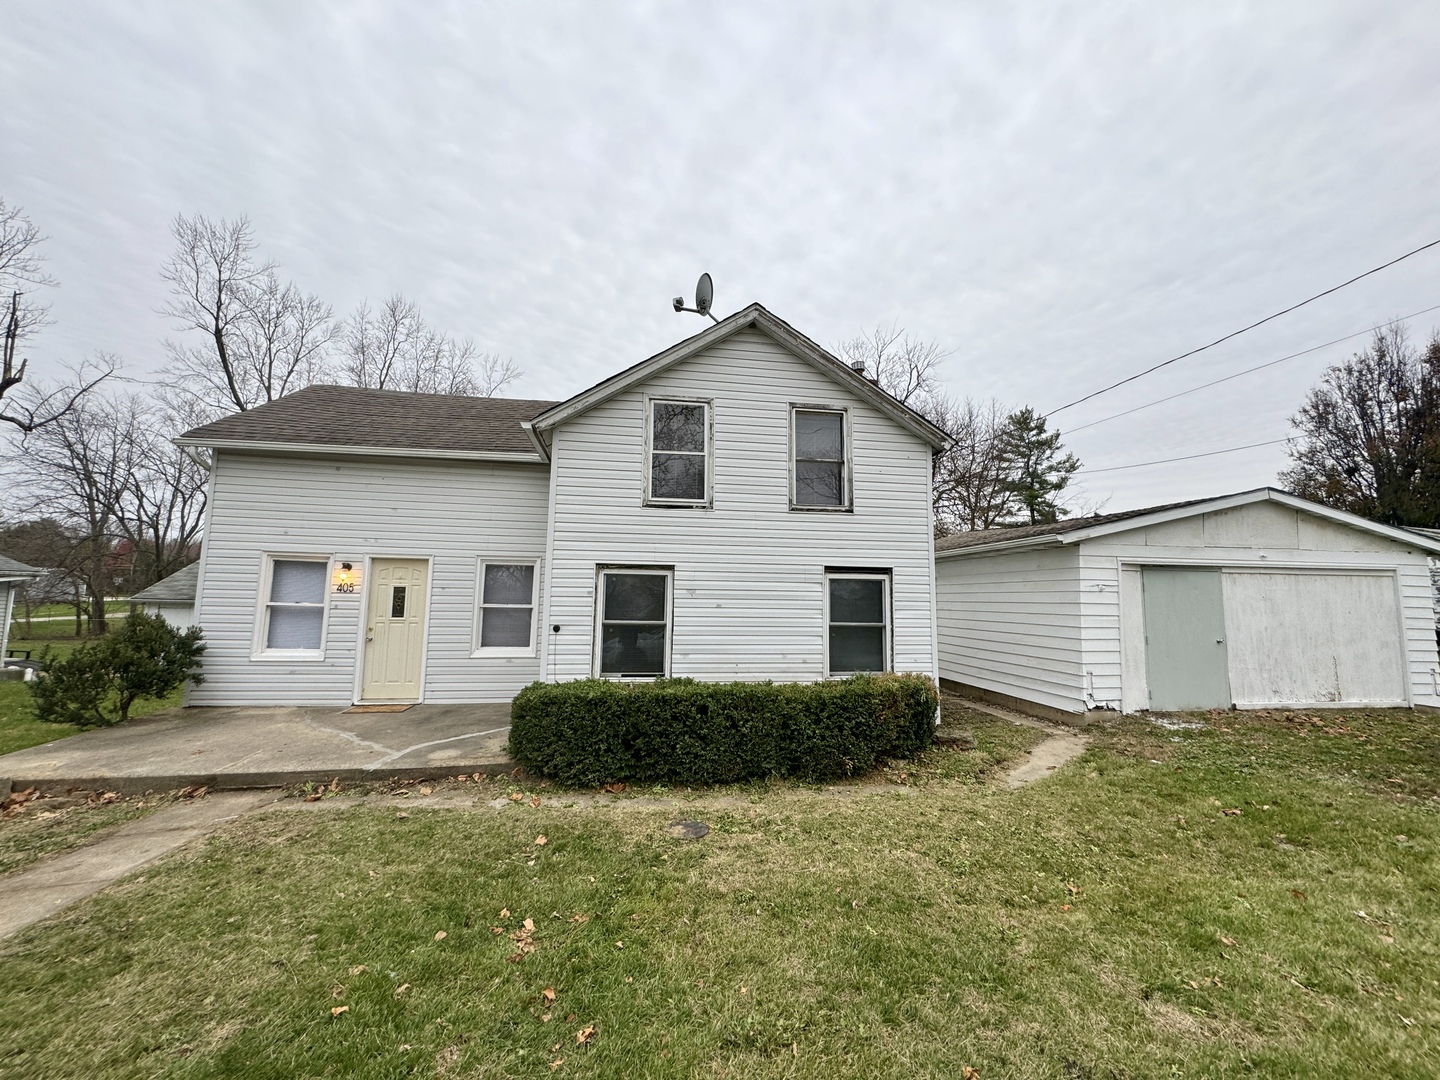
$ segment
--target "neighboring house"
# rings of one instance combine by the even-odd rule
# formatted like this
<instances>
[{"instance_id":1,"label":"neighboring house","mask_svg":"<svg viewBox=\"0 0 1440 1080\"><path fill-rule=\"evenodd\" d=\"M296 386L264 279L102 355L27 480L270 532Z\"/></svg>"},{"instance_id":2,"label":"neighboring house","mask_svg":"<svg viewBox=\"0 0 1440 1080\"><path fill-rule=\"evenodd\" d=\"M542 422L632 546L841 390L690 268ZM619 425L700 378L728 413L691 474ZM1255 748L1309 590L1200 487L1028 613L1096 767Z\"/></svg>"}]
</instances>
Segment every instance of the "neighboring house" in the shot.
<instances>
[{"instance_id":1,"label":"neighboring house","mask_svg":"<svg viewBox=\"0 0 1440 1080\"><path fill-rule=\"evenodd\" d=\"M1082 714L1091 709L1147 710L1282 706L1440 706L1434 612L1427 556L1440 553L1440 540L1392 528L1267 488L1234 495L1042 525L957 534L936 541L941 678L988 696L1057 715Z\"/></svg>"},{"instance_id":2,"label":"neighboring house","mask_svg":"<svg viewBox=\"0 0 1440 1080\"><path fill-rule=\"evenodd\" d=\"M347 704L353 702L504 702L535 679L692 677L704 680L814 680L861 671L936 672L930 463L945 434L757 304L702 332L562 403L487 399L317 386L189 432L176 442L212 453L211 489L196 591L196 616L206 635L205 680L187 699L196 704Z\"/></svg>"},{"instance_id":3,"label":"neighboring house","mask_svg":"<svg viewBox=\"0 0 1440 1080\"><path fill-rule=\"evenodd\" d=\"M140 605L146 613L160 615L177 628L183 630L195 624L195 602L199 565L192 563L131 596L130 603Z\"/></svg>"},{"instance_id":4,"label":"neighboring house","mask_svg":"<svg viewBox=\"0 0 1440 1080\"><path fill-rule=\"evenodd\" d=\"M0 615L4 616L0 624L0 665L7 656L9 632L13 616L16 594L20 587L33 580L41 577L46 572L0 555Z\"/></svg>"}]
</instances>

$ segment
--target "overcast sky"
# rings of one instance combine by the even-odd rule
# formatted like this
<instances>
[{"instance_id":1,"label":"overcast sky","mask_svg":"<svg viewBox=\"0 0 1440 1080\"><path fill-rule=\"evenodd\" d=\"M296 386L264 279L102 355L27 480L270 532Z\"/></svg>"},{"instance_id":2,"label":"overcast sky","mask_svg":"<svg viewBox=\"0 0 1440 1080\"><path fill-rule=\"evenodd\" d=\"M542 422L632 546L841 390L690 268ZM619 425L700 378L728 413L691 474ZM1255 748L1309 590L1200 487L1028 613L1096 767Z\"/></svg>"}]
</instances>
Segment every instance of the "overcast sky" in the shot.
<instances>
[{"instance_id":1,"label":"overcast sky","mask_svg":"<svg viewBox=\"0 0 1440 1080\"><path fill-rule=\"evenodd\" d=\"M562 398L702 328L669 304L708 269L722 316L756 299L825 346L879 323L900 325L951 350L943 371L950 393L1048 410L1440 237L1440 6L1432 2L958 3L815 4L33 3L8 2L0 50L0 193L47 232L55 324L27 350L42 370L101 351L120 353L130 374L151 375L162 361L164 287L158 276L174 214L249 215L264 253L340 312L403 290L435 325L514 358L527 374L511 395ZM1090 470L1284 438L1288 417L1321 371L1363 345L1363 337L1066 437ZM1440 302L1440 247L1246 336L1054 417L1064 430ZM1286 456L1281 445L1193 461L1082 476L1087 495L1114 510L1272 483ZM1440 326L1440 310L1414 320L1417 338Z\"/></svg>"}]
</instances>

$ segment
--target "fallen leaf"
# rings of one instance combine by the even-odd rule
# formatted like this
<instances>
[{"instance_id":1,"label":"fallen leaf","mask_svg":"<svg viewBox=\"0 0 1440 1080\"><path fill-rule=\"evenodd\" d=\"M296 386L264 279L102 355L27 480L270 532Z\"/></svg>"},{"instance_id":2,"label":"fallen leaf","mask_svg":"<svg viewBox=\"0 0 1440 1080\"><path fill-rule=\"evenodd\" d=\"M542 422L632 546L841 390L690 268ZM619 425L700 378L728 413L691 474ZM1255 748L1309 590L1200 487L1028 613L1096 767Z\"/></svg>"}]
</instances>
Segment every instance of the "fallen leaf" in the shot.
<instances>
[{"instance_id":1,"label":"fallen leaf","mask_svg":"<svg viewBox=\"0 0 1440 1080\"><path fill-rule=\"evenodd\" d=\"M1232 947L1236 945L1236 941L1233 939L1222 934L1218 934L1218 940L1223 944Z\"/></svg>"},{"instance_id":2,"label":"fallen leaf","mask_svg":"<svg viewBox=\"0 0 1440 1080\"><path fill-rule=\"evenodd\" d=\"M400 1052L404 1052L412 1049L411 1044L402 1044L398 1047Z\"/></svg>"},{"instance_id":3,"label":"fallen leaf","mask_svg":"<svg viewBox=\"0 0 1440 1080\"><path fill-rule=\"evenodd\" d=\"M511 914L508 908L502 908L499 914L499 918L503 920L509 918Z\"/></svg>"},{"instance_id":4,"label":"fallen leaf","mask_svg":"<svg viewBox=\"0 0 1440 1080\"><path fill-rule=\"evenodd\" d=\"M559 1050L563 1044L562 1042L558 1042L550 1048L550 1052L553 1053Z\"/></svg>"},{"instance_id":5,"label":"fallen leaf","mask_svg":"<svg viewBox=\"0 0 1440 1080\"><path fill-rule=\"evenodd\" d=\"M1062 912L1066 912L1070 911L1072 907L1069 903L1060 905L1060 909Z\"/></svg>"},{"instance_id":6,"label":"fallen leaf","mask_svg":"<svg viewBox=\"0 0 1440 1080\"><path fill-rule=\"evenodd\" d=\"M570 918L569 922L577 924L583 924L589 921L589 915L582 913L578 913L574 916Z\"/></svg>"},{"instance_id":7,"label":"fallen leaf","mask_svg":"<svg viewBox=\"0 0 1440 1080\"><path fill-rule=\"evenodd\" d=\"M535 846L545 846L549 841L545 835L541 834L533 842Z\"/></svg>"},{"instance_id":8,"label":"fallen leaf","mask_svg":"<svg viewBox=\"0 0 1440 1080\"><path fill-rule=\"evenodd\" d=\"M491 933L494 935L500 935L504 933L504 928L497 926L490 926L489 928Z\"/></svg>"},{"instance_id":9,"label":"fallen leaf","mask_svg":"<svg viewBox=\"0 0 1440 1080\"><path fill-rule=\"evenodd\" d=\"M1295 889L1291 889L1290 892L1293 898L1303 902L1307 900L1307 894L1301 890Z\"/></svg>"},{"instance_id":10,"label":"fallen leaf","mask_svg":"<svg viewBox=\"0 0 1440 1080\"><path fill-rule=\"evenodd\" d=\"M448 936L446 931L442 930L437 932L434 936L434 940L438 942L444 939Z\"/></svg>"},{"instance_id":11,"label":"fallen leaf","mask_svg":"<svg viewBox=\"0 0 1440 1080\"><path fill-rule=\"evenodd\" d=\"M421 786L419 790L420 796L428 796L432 794L433 788L426 786Z\"/></svg>"},{"instance_id":12,"label":"fallen leaf","mask_svg":"<svg viewBox=\"0 0 1440 1080\"><path fill-rule=\"evenodd\" d=\"M618 948L623 949L624 945L623 941L618 941L618 939L615 943L615 947Z\"/></svg>"},{"instance_id":13,"label":"fallen leaf","mask_svg":"<svg viewBox=\"0 0 1440 1080\"><path fill-rule=\"evenodd\" d=\"M558 1069L564 1062L564 1058L557 1058L549 1063L549 1067L552 1071Z\"/></svg>"},{"instance_id":14,"label":"fallen leaf","mask_svg":"<svg viewBox=\"0 0 1440 1080\"><path fill-rule=\"evenodd\" d=\"M552 1018L552 1014L547 1012L542 1015L541 1018L542 1023L549 1023Z\"/></svg>"},{"instance_id":15,"label":"fallen leaf","mask_svg":"<svg viewBox=\"0 0 1440 1080\"><path fill-rule=\"evenodd\" d=\"M405 819L409 817L409 812L401 811L396 814L397 819Z\"/></svg>"},{"instance_id":16,"label":"fallen leaf","mask_svg":"<svg viewBox=\"0 0 1440 1080\"><path fill-rule=\"evenodd\" d=\"M509 797L510 801L514 802L518 802L523 799L523 795L519 793L512 793Z\"/></svg>"},{"instance_id":17,"label":"fallen leaf","mask_svg":"<svg viewBox=\"0 0 1440 1080\"><path fill-rule=\"evenodd\" d=\"M1394 944L1394 937L1389 935L1379 935L1381 941L1386 944Z\"/></svg>"},{"instance_id":18,"label":"fallen leaf","mask_svg":"<svg viewBox=\"0 0 1440 1080\"><path fill-rule=\"evenodd\" d=\"M626 784L622 781L603 785L603 790L608 793L617 794L626 791Z\"/></svg>"},{"instance_id":19,"label":"fallen leaf","mask_svg":"<svg viewBox=\"0 0 1440 1080\"><path fill-rule=\"evenodd\" d=\"M549 987L542 990L542 997L547 1005L552 1004L556 999L556 993L554 989Z\"/></svg>"},{"instance_id":20,"label":"fallen leaf","mask_svg":"<svg viewBox=\"0 0 1440 1080\"><path fill-rule=\"evenodd\" d=\"M349 1011L351 1006L345 1005L333 1007L330 1011L332 1017L337 1017Z\"/></svg>"},{"instance_id":21,"label":"fallen leaf","mask_svg":"<svg viewBox=\"0 0 1440 1080\"><path fill-rule=\"evenodd\" d=\"M596 1035L596 1028L594 1024L590 1024L579 1030L576 1034L576 1043L582 1045L592 1041Z\"/></svg>"},{"instance_id":22,"label":"fallen leaf","mask_svg":"<svg viewBox=\"0 0 1440 1080\"><path fill-rule=\"evenodd\" d=\"M369 970L367 966L362 964L351 967L349 972L351 976L359 975L368 971Z\"/></svg>"},{"instance_id":23,"label":"fallen leaf","mask_svg":"<svg viewBox=\"0 0 1440 1080\"><path fill-rule=\"evenodd\" d=\"M964 1066L962 1070L962 1080L979 1080L980 1074L979 1069L969 1066Z\"/></svg>"},{"instance_id":24,"label":"fallen leaf","mask_svg":"<svg viewBox=\"0 0 1440 1080\"><path fill-rule=\"evenodd\" d=\"M405 994L410 988L410 984L406 983L399 986L394 990L393 995L396 999Z\"/></svg>"},{"instance_id":25,"label":"fallen leaf","mask_svg":"<svg viewBox=\"0 0 1440 1080\"><path fill-rule=\"evenodd\" d=\"M1240 808L1227 808L1222 810L1222 814L1226 816L1239 816L1242 812Z\"/></svg>"},{"instance_id":26,"label":"fallen leaf","mask_svg":"<svg viewBox=\"0 0 1440 1080\"><path fill-rule=\"evenodd\" d=\"M533 932L535 928L533 919L529 918L526 918L523 923L523 927L525 931Z\"/></svg>"},{"instance_id":27,"label":"fallen leaf","mask_svg":"<svg viewBox=\"0 0 1440 1080\"><path fill-rule=\"evenodd\" d=\"M533 796L529 801L529 805L533 808L539 808L542 804L542 799L538 796Z\"/></svg>"}]
</instances>

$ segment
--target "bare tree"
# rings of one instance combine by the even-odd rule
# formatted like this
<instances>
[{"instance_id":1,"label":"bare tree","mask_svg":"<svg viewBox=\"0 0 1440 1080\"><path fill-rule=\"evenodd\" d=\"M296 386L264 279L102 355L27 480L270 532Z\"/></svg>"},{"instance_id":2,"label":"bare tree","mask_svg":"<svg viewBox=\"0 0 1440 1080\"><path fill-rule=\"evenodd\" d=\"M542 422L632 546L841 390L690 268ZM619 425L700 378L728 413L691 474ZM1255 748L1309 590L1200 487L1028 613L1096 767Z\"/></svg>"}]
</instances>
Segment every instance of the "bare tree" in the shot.
<instances>
[{"instance_id":1,"label":"bare tree","mask_svg":"<svg viewBox=\"0 0 1440 1080\"><path fill-rule=\"evenodd\" d=\"M170 435L202 423L205 415L185 399L163 394L160 401L146 403L139 413L138 443L132 476L118 515L121 531L132 547L132 580L127 583L131 589L144 587L165 577L191 562L203 523L209 471L192 456L172 443Z\"/></svg>"},{"instance_id":2,"label":"bare tree","mask_svg":"<svg viewBox=\"0 0 1440 1080\"><path fill-rule=\"evenodd\" d=\"M488 397L497 395L522 373L511 360L492 353L479 353L471 340L459 340L426 324L416 303L399 294L390 296L376 312L363 302L347 321L341 337L340 375L352 385L378 389Z\"/></svg>"},{"instance_id":3,"label":"bare tree","mask_svg":"<svg viewBox=\"0 0 1440 1080\"><path fill-rule=\"evenodd\" d=\"M203 335L203 345L190 341L165 343L170 360L166 372L178 387L211 413L248 410L323 377L327 348L334 334L332 310L315 296L301 292L293 283L280 281L274 263L256 261L254 238L248 218L213 221L199 215L189 219L181 215L172 223L177 250L162 269L162 278L170 284L173 296L163 312L195 336Z\"/></svg>"},{"instance_id":4,"label":"bare tree","mask_svg":"<svg viewBox=\"0 0 1440 1080\"><path fill-rule=\"evenodd\" d=\"M18 356L20 343L49 322L48 309L29 298L30 289L55 285L55 280L44 271L44 259L37 248L45 238L19 207L11 207L0 197L0 294L6 295L3 346L0 350L0 421L25 435L65 414L84 395L114 372L112 367L81 368L71 384L50 387L42 392L21 397L16 392L26 378L29 360Z\"/></svg>"},{"instance_id":5,"label":"bare tree","mask_svg":"<svg viewBox=\"0 0 1440 1080\"><path fill-rule=\"evenodd\" d=\"M841 342L837 348L838 357L851 366L861 365L860 370L901 403L915 407L926 398L940 394L938 365L950 354L934 343L915 338L895 323L889 329L879 325L871 332Z\"/></svg>"},{"instance_id":6,"label":"bare tree","mask_svg":"<svg viewBox=\"0 0 1440 1080\"><path fill-rule=\"evenodd\" d=\"M105 632L105 599L113 584L115 542L123 531L121 520L144 438L143 415L148 404L136 394L108 398L89 394L62 415L33 432L27 441L26 483L33 509L59 519L76 538L68 568L88 592L91 633Z\"/></svg>"},{"instance_id":7,"label":"bare tree","mask_svg":"<svg viewBox=\"0 0 1440 1080\"><path fill-rule=\"evenodd\" d=\"M968 398L958 402L947 398L929 398L927 418L947 432L953 441L936 456L934 467L934 501L937 534L944 535L952 532L993 528L1012 513L1013 497L1001 437L1009 412L994 400L979 402Z\"/></svg>"}]
</instances>

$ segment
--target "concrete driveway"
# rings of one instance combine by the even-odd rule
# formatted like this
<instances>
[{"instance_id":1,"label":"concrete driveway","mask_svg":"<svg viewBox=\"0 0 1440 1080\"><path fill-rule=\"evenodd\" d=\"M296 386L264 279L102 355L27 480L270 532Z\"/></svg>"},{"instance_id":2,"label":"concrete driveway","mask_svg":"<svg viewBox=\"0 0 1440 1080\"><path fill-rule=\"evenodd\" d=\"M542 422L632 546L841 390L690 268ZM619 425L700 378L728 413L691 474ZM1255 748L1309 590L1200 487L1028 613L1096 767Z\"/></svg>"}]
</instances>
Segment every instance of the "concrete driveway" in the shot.
<instances>
[{"instance_id":1,"label":"concrete driveway","mask_svg":"<svg viewBox=\"0 0 1440 1080\"><path fill-rule=\"evenodd\" d=\"M504 752L509 726L509 704L415 705L402 712L359 712L340 707L210 707L169 710L114 728L91 731L0 757L0 793L34 786L42 790L101 789L129 793L203 785L216 789L284 786L308 781L407 779L509 771L515 767Z\"/></svg>"}]
</instances>

